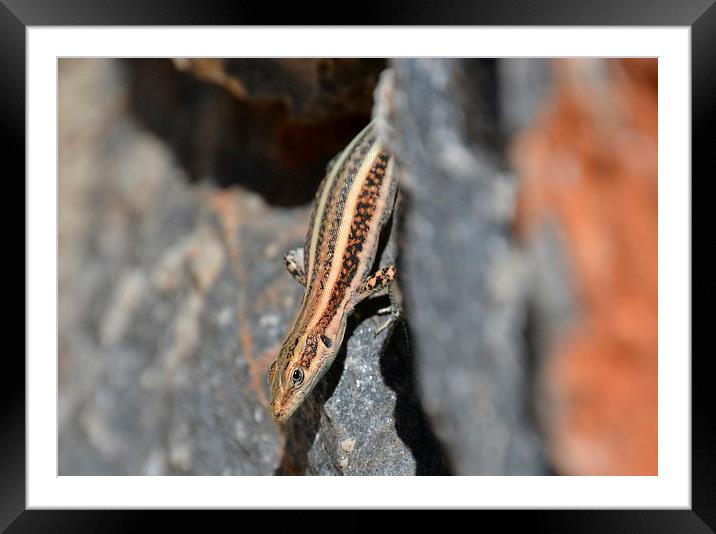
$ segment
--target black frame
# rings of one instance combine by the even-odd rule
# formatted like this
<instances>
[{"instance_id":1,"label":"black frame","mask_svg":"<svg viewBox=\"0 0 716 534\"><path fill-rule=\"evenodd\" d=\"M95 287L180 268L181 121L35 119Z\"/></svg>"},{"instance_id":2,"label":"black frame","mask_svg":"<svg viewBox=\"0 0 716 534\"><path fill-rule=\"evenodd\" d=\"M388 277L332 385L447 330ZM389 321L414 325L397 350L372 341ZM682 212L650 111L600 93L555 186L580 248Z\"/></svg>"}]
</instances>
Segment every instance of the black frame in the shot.
<instances>
[{"instance_id":1,"label":"black frame","mask_svg":"<svg viewBox=\"0 0 716 534\"><path fill-rule=\"evenodd\" d=\"M522 0L487 0L464 2L459 6L424 0L375 4L362 2L359 9L352 10L312 13L304 3L279 9L234 2L193 2L189 0L160 1L132 0L0 0L0 94L4 160L14 159L23 175L25 167L25 31L27 26L98 25L197 25L324 24L495 25L599 25L691 26L692 43L692 167L699 170L705 179L712 176L712 167L707 167L713 144L708 134L716 131L714 115L716 90L716 6L713 0L549 0L536 4ZM716 527L716 396L706 369L708 355L692 357L692 510L534 511L500 515L499 519L507 527L516 519L529 519L532 527L551 532L569 530L584 532L714 532ZM25 365L17 352L6 351L0 397L0 532L9 526L11 532L78 531L118 531L142 526L151 512L106 511L25 511ZM198 525L206 526L205 519L200 519ZM187 524L186 514L182 514L182 522Z\"/></svg>"}]
</instances>

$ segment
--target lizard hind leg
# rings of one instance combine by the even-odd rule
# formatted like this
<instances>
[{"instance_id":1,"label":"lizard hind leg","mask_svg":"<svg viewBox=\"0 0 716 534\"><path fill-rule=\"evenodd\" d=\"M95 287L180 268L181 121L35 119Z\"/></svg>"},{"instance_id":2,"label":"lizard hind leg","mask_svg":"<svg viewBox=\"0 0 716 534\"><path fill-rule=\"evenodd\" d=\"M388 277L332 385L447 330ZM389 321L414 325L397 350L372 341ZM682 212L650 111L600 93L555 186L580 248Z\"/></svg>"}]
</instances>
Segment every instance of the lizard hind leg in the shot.
<instances>
[{"instance_id":1,"label":"lizard hind leg","mask_svg":"<svg viewBox=\"0 0 716 534\"><path fill-rule=\"evenodd\" d=\"M306 283L305 262L304 247L298 247L288 251L284 257L287 271L305 288Z\"/></svg>"}]
</instances>

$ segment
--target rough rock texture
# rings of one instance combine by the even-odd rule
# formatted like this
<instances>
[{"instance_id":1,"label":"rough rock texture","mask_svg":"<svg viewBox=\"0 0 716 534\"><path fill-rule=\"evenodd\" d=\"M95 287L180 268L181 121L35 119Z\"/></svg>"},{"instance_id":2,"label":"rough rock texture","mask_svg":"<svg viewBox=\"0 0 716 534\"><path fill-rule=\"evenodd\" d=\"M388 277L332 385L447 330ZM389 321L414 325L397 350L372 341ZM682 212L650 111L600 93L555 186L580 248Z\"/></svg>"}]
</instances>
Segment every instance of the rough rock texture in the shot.
<instances>
[{"instance_id":1,"label":"rough rock texture","mask_svg":"<svg viewBox=\"0 0 716 534\"><path fill-rule=\"evenodd\" d=\"M381 475L448 474L446 461L439 445L432 436L415 398L414 386L411 381L409 353L406 349L402 328L399 324L389 333L384 331L376 337L377 320L367 319L355 327L348 340L347 347L321 385L319 390L288 423L286 451L279 474L350 475Z\"/></svg>"},{"instance_id":2,"label":"rough rock texture","mask_svg":"<svg viewBox=\"0 0 716 534\"><path fill-rule=\"evenodd\" d=\"M274 211L256 195L187 186L186 174L177 167L164 145L135 125L125 112L122 84L115 61L79 61L62 62L60 94L60 409L59 468L61 474L272 474L280 457L280 434L267 416L263 376L281 336L281 325L289 320L300 294L281 270L282 249L300 237L293 223L306 216L305 209ZM76 113L78 94L86 113Z\"/></svg>"},{"instance_id":3,"label":"rough rock texture","mask_svg":"<svg viewBox=\"0 0 716 534\"><path fill-rule=\"evenodd\" d=\"M510 236L516 179L504 170L496 100L497 79L494 62L471 60L425 60L403 59L392 61L393 71L385 73L379 89L378 114L384 137L404 168L403 190L407 197L405 240L399 267L403 275L407 317L414 339L421 399L439 438L445 446L456 473L465 475L488 474L536 474L545 472L539 441L531 422L528 376L528 356L523 338L525 287L525 265Z\"/></svg>"},{"instance_id":4,"label":"rough rock texture","mask_svg":"<svg viewBox=\"0 0 716 534\"><path fill-rule=\"evenodd\" d=\"M540 412L554 466L564 474L657 474L657 305L658 291L657 254L657 60L564 60L555 62L556 83L549 102L535 124L523 134L514 151L522 182L519 200L519 230L534 265L535 327L545 359L539 376ZM556 268L555 258L561 255L565 264Z\"/></svg>"}]
</instances>

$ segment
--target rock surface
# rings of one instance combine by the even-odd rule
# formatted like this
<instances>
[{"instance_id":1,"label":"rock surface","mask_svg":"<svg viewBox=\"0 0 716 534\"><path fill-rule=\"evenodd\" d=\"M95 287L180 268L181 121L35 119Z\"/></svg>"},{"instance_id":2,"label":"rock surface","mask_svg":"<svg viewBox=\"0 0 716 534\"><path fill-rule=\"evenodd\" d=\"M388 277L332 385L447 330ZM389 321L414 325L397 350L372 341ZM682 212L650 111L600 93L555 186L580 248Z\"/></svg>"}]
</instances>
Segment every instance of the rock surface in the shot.
<instances>
[{"instance_id":1,"label":"rock surface","mask_svg":"<svg viewBox=\"0 0 716 534\"><path fill-rule=\"evenodd\" d=\"M61 120L60 285L60 474L273 474L281 456L281 435L268 416L264 375L301 294L282 266L283 250L303 238L300 224L308 217L307 208L274 210L258 196L243 190L188 186L187 177L164 144L138 126L125 110L125 87L116 61L63 61L60 91ZM91 111L83 116L64 107L77 105L77 94Z\"/></svg>"},{"instance_id":2,"label":"rock surface","mask_svg":"<svg viewBox=\"0 0 716 534\"><path fill-rule=\"evenodd\" d=\"M403 164L403 183L408 205L403 249L399 267L404 276L407 318L415 341L415 352L422 402L457 474L540 474L546 470L530 413L528 356L524 339L526 266L510 235L516 179L505 170L496 103L491 97L495 94L497 81L494 63L471 60L425 60L405 59L392 61L393 70L383 75L377 113L390 149Z\"/></svg>"}]
</instances>

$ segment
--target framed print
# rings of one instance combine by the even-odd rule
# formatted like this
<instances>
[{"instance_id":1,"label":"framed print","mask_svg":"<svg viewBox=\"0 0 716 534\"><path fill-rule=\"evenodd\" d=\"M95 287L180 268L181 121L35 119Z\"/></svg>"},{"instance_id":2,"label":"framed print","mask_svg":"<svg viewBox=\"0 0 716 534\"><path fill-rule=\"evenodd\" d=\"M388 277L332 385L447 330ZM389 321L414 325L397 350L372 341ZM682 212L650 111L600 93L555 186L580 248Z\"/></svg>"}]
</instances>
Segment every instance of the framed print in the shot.
<instances>
[{"instance_id":1,"label":"framed print","mask_svg":"<svg viewBox=\"0 0 716 534\"><path fill-rule=\"evenodd\" d=\"M26 176L26 351L5 394L1 526L11 532L36 531L64 521L72 531L132 519L128 509L382 508L530 509L550 531L591 522L612 530L708 532L714 526L713 399L702 357L691 351L691 173L705 157L715 85L716 9L707 1L672 4L625 1L613 9L581 3L545 3L544 12L520 10L518 3L469 5L455 10L385 6L376 20L280 21L299 25L261 26L272 21L234 7L205 9L189 4L33 3L2 0L6 157L16 159Z\"/></svg>"}]
</instances>

